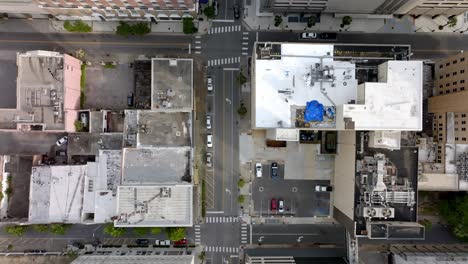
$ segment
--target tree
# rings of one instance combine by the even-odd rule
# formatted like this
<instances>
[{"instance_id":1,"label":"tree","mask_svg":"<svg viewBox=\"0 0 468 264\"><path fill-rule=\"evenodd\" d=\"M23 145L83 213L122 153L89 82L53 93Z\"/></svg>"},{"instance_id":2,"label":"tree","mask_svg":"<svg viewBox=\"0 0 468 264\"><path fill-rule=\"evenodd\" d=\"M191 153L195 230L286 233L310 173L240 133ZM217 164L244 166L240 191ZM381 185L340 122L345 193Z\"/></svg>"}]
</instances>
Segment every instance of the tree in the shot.
<instances>
[{"instance_id":1,"label":"tree","mask_svg":"<svg viewBox=\"0 0 468 264\"><path fill-rule=\"evenodd\" d=\"M184 239L186 229L183 227L170 227L166 228L166 233L170 241L178 241Z\"/></svg>"},{"instance_id":2,"label":"tree","mask_svg":"<svg viewBox=\"0 0 468 264\"><path fill-rule=\"evenodd\" d=\"M138 236L143 236L148 234L150 230L150 228L144 227L135 227L137 228L133 228L133 232Z\"/></svg>"},{"instance_id":3,"label":"tree","mask_svg":"<svg viewBox=\"0 0 468 264\"><path fill-rule=\"evenodd\" d=\"M310 16L308 19L307 23L307 27L309 27L309 28L315 25L316 23L316 17L314 16Z\"/></svg>"},{"instance_id":4,"label":"tree","mask_svg":"<svg viewBox=\"0 0 468 264\"><path fill-rule=\"evenodd\" d=\"M282 22L283 20L281 16L280 15L276 15L274 18L274 25L275 27L279 27L279 26Z\"/></svg>"},{"instance_id":5,"label":"tree","mask_svg":"<svg viewBox=\"0 0 468 264\"><path fill-rule=\"evenodd\" d=\"M451 28L456 26L457 22L458 22L457 17L453 16L450 16L446 24L444 25L439 25L439 30L443 30L445 26L449 26Z\"/></svg>"},{"instance_id":6,"label":"tree","mask_svg":"<svg viewBox=\"0 0 468 264\"><path fill-rule=\"evenodd\" d=\"M463 194L449 200L444 200L439 203L439 212L442 217L446 220L451 227L453 234L458 238L464 240L468 240L468 194Z\"/></svg>"},{"instance_id":7,"label":"tree","mask_svg":"<svg viewBox=\"0 0 468 264\"><path fill-rule=\"evenodd\" d=\"M121 35L126 37L132 34L133 33L132 26L125 22L121 21L120 20L119 25L116 30L116 34Z\"/></svg>"},{"instance_id":8,"label":"tree","mask_svg":"<svg viewBox=\"0 0 468 264\"><path fill-rule=\"evenodd\" d=\"M349 16L344 16L342 19L342 23L343 27L347 25L350 25L352 21L352 18Z\"/></svg>"},{"instance_id":9,"label":"tree","mask_svg":"<svg viewBox=\"0 0 468 264\"><path fill-rule=\"evenodd\" d=\"M238 198L238 202L242 204L243 203L245 202L245 196L243 195L239 195Z\"/></svg>"},{"instance_id":10,"label":"tree","mask_svg":"<svg viewBox=\"0 0 468 264\"><path fill-rule=\"evenodd\" d=\"M72 32L91 32L93 28L86 23L80 20L79 20L74 22L66 21L64 22L63 26L67 31Z\"/></svg>"},{"instance_id":11,"label":"tree","mask_svg":"<svg viewBox=\"0 0 468 264\"><path fill-rule=\"evenodd\" d=\"M156 235L161 233L162 229L159 227L152 227L150 231L152 233L150 234Z\"/></svg>"},{"instance_id":12,"label":"tree","mask_svg":"<svg viewBox=\"0 0 468 264\"><path fill-rule=\"evenodd\" d=\"M59 235L64 235L66 232L70 227L70 225L57 223L50 226L51 232L51 233Z\"/></svg>"},{"instance_id":13,"label":"tree","mask_svg":"<svg viewBox=\"0 0 468 264\"><path fill-rule=\"evenodd\" d=\"M119 237L125 234L126 233L126 229L125 228L115 227L114 226L112 223L110 223L106 225L104 229L104 233L109 235L113 237Z\"/></svg>"},{"instance_id":14,"label":"tree","mask_svg":"<svg viewBox=\"0 0 468 264\"><path fill-rule=\"evenodd\" d=\"M74 125L75 127L75 131L78 132L83 132L84 128L84 127L83 123L79 120L75 120Z\"/></svg>"},{"instance_id":15,"label":"tree","mask_svg":"<svg viewBox=\"0 0 468 264\"><path fill-rule=\"evenodd\" d=\"M238 180L238 186L239 188L243 188L245 185L245 183L244 178L243 180L242 178Z\"/></svg>"},{"instance_id":16,"label":"tree","mask_svg":"<svg viewBox=\"0 0 468 264\"><path fill-rule=\"evenodd\" d=\"M238 76L237 79L240 85L242 85L246 83L247 82L247 78L246 77L243 73L242 71L241 71Z\"/></svg>"},{"instance_id":17,"label":"tree","mask_svg":"<svg viewBox=\"0 0 468 264\"><path fill-rule=\"evenodd\" d=\"M147 25L149 24L144 22L140 22L132 26L132 33L135 35L142 36L147 34L151 32L151 28Z\"/></svg>"},{"instance_id":18,"label":"tree","mask_svg":"<svg viewBox=\"0 0 468 264\"><path fill-rule=\"evenodd\" d=\"M206 7L203 11L204 14L207 18L211 19L215 17L215 9L213 5Z\"/></svg>"},{"instance_id":19,"label":"tree","mask_svg":"<svg viewBox=\"0 0 468 264\"><path fill-rule=\"evenodd\" d=\"M40 233L44 233L48 231L49 231L49 226L44 224L35 224L37 225L32 225L32 227L35 231Z\"/></svg>"},{"instance_id":20,"label":"tree","mask_svg":"<svg viewBox=\"0 0 468 264\"><path fill-rule=\"evenodd\" d=\"M10 225L5 227L5 231L9 234L14 235L20 237L18 236L23 236L26 230L26 226L12 225Z\"/></svg>"},{"instance_id":21,"label":"tree","mask_svg":"<svg viewBox=\"0 0 468 264\"><path fill-rule=\"evenodd\" d=\"M183 19L183 30L184 34L192 34L198 32L198 30L195 26L193 20L194 19L190 17L186 17L184 18Z\"/></svg>"},{"instance_id":22,"label":"tree","mask_svg":"<svg viewBox=\"0 0 468 264\"><path fill-rule=\"evenodd\" d=\"M239 111L237 111L240 116L245 116L247 113L247 109L244 104L244 103L241 102L240 106L238 110Z\"/></svg>"},{"instance_id":23,"label":"tree","mask_svg":"<svg viewBox=\"0 0 468 264\"><path fill-rule=\"evenodd\" d=\"M427 231L432 229L432 223L431 221L427 219L424 219L417 222L420 222L418 223L424 226Z\"/></svg>"}]
</instances>

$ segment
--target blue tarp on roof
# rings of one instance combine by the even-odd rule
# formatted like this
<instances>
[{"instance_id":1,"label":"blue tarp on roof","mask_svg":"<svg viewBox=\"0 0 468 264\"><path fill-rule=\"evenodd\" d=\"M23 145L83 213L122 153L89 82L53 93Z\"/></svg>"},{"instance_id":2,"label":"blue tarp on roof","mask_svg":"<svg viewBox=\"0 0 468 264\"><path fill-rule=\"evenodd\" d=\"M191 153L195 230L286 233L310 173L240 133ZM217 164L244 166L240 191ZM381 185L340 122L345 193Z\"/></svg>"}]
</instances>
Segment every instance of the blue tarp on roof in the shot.
<instances>
[{"instance_id":1,"label":"blue tarp on roof","mask_svg":"<svg viewBox=\"0 0 468 264\"><path fill-rule=\"evenodd\" d=\"M315 100L312 101L308 102L307 102L305 110L304 117L305 122L323 121L324 108L322 104Z\"/></svg>"}]
</instances>

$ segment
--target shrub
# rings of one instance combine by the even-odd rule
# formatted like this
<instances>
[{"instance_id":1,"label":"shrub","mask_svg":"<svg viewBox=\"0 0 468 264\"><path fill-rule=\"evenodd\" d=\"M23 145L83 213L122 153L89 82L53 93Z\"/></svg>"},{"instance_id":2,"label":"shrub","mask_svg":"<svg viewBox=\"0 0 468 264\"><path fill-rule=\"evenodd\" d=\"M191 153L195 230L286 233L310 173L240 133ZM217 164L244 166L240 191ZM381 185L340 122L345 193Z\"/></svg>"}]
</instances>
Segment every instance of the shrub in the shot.
<instances>
[{"instance_id":1,"label":"shrub","mask_svg":"<svg viewBox=\"0 0 468 264\"><path fill-rule=\"evenodd\" d=\"M114 227L112 223L110 223L106 225L104 229L104 233L109 235L113 237L119 237L125 234L126 233L126 229L124 228Z\"/></svg>"},{"instance_id":2,"label":"shrub","mask_svg":"<svg viewBox=\"0 0 468 264\"><path fill-rule=\"evenodd\" d=\"M203 12L206 17L211 19L215 17L215 9L213 5L206 7L203 11Z\"/></svg>"},{"instance_id":3,"label":"shrub","mask_svg":"<svg viewBox=\"0 0 468 264\"><path fill-rule=\"evenodd\" d=\"M148 24L149 23L141 22L131 25L125 22L120 21L122 22L119 22L119 25L116 30L116 34L121 35L126 37L130 35L136 35L140 36L145 35L151 32L151 29Z\"/></svg>"},{"instance_id":4,"label":"shrub","mask_svg":"<svg viewBox=\"0 0 468 264\"><path fill-rule=\"evenodd\" d=\"M135 227L137 228L133 228L133 232L138 236L143 236L148 234L150 230L150 228L144 227Z\"/></svg>"},{"instance_id":5,"label":"shrub","mask_svg":"<svg viewBox=\"0 0 468 264\"><path fill-rule=\"evenodd\" d=\"M245 202L245 196L243 195L239 195L238 198L238 202L242 204L243 203Z\"/></svg>"},{"instance_id":6,"label":"shrub","mask_svg":"<svg viewBox=\"0 0 468 264\"><path fill-rule=\"evenodd\" d=\"M12 225L10 225L5 227L5 231L9 234L17 236L23 236L26 230L26 226Z\"/></svg>"},{"instance_id":7,"label":"shrub","mask_svg":"<svg viewBox=\"0 0 468 264\"><path fill-rule=\"evenodd\" d=\"M283 20L281 16L277 15L276 15L274 19L274 26L277 27L281 24Z\"/></svg>"},{"instance_id":8,"label":"shrub","mask_svg":"<svg viewBox=\"0 0 468 264\"><path fill-rule=\"evenodd\" d=\"M75 120L74 125L76 133L77 132L83 132L84 128L84 127L83 123L79 120Z\"/></svg>"},{"instance_id":9,"label":"shrub","mask_svg":"<svg viewBox=\"0 0 468 264\"><path fill-rule=\"evenodd\" d=\"M184 238L186 229L183 227L170 227L166 228L166 233L170 241L178 241Z\"/></svg>"},{"instance_id":10,"label":"shrub","mask_svg":"<svg viewBox=\"0 0 468 264\"><path fill-rule=\"evenodd\" d=\"M74 21L73 23L69 21L65 21L63 26L64 26L65 29L70 32L91 32L93 28L86 23L80 20L77 21Z\"/></svg>"},{"instance_id":11,"label":"shrub","mask_svg":"<svg viewBox=\"0 0 468 264\"><path fill-rule=\"evenodd\" d=\"M243 188L245 186L245 182L244 179L239 179L238 182L238 186L239 188Z\"/></svg>"},{"instance_id":12,"label":"shrub","mask_svg":"<svg viewBox=\"0 0 468 264\"><path fill-rule=\"evenodd\" d=\"M315 16L311 16L310 18L309 16L307 23L307 27L309 27L309 28L315 25L316 23L316 18Z\"/></svg>"},{"instance_id":13,"label":"shrub","mask_svg":"<svg viewBox=\"0 0 468 264\"><path fill-rule=\"evenodd\" d=\"M352 18L349 16L344 16L342 19L342 25L350 25L352 21Z\"/></svg>"},{"instance_id":14,"label":"shrub","mask_svg":"<svg viewBox=\"0 0 468 264\"><path fill-rule=\"evenodd\" d=\"M52 224L50 225L51 233L58 235L64 235L66 232L70 227L71 226L67 224L63 224L57 223L56 224Z\"/></svg>"},{"instance_id":15,"label":"shrub","mask_svg":"<svg viewBox=\"0 0 468 264\"><path fill-rule=\"evenodd\" d=\"M238 111L237 111L240 116L245 116L247 113L247 109L244 104L245 103L241 103L239 108Z\"/></svg>"},{"instance_id":16,"label":"shrub","mask_svg":"<svg viewBox=\"0 0 468 264\"><path fill-rule=\"evenodd\" d=\"M192 34L198 32L198 30L195 26L193 20L193 18L185 17L187 18L183 18L183 30L184 34Z\"/></svg>"},{"instance_id":17,"label":"shrub","mask_svg":"<svg viewBox=\"0 0 468 264\"><path fill-rule=\"evenodd\" d=\"M159 227L152 227L150 231L152 233L150 234L156 235L161 233L162 229Z\"/></svg>"},{"instance_id":18,"label":"shrub","mask_svg":"<svg viewBox=\"0 0 468 264\"><path fill-rule=\"evenodd\" d=\"M247 81L247 77L242 73L244 72L240 72L237 78L238 81L240 85L242 85L246 83Z\"/></svg>"},{"instance_id":19,"label":"shrub","mask_svg":"<svg viewBox=\"0 0 468 264\"><path fill-rule=\"evenodd\" d=\"M49 231L49 226L44 224L35 224L37 225L32 225L32 227L35 231L40 233L44 233L48 231Z\"/></svg>"},{"instance_id":20,"label":"shrub","mask_svg":"<svg viewBox=\"0 0 468 264\"><path fill-rule=\"evenodd\" d=\"M119 24L119 25L116 30L116 34L121 35L126 37L132 34L132 28L128 23L120 21Z\"/></svg>"},{"instance_id":21,"label":"shrub","mask_svg":"<svg viewBox=\"0 0 468 264\"><path fill-rule=\"evenodd\" d=\"M110 69L114 69L116 68L116 64L115 66L112 62L107 62L102 66L105 68Z\"/></svg>"}]
</instances>

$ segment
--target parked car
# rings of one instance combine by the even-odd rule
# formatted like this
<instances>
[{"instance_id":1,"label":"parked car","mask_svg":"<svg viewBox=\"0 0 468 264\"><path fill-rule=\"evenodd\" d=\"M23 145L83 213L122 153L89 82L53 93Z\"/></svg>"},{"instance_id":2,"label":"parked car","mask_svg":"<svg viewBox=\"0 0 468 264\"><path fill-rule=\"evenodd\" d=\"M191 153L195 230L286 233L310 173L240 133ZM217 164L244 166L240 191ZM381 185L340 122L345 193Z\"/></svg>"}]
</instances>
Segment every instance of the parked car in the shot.
<instances>
[{"instance_id":1,"label":"parked car","mask_svg":"<svg viewBox=\"0 0 468 264\"><path fill-rule=\"evenodd\" d=\"M148 246L149 244L149 240L147 239L136 239L135 242L138 246Z\"/></svg>"},{"instance_id":2,"label":"parked car","mask_svg":"<svg viewBox=\"0 0 468 264\"><path fill-rule=\"evenodd\" d=\"M156 240L155 243L155 245L160 246L169 246L171 245L171 241L169 240Z\"/></svg>"},{"instance_id":3,"label":"parked car","mask_svg":"<svg viewBox=\"0 0 468 264\"><path fill-rule=\"evenodd\" d=\"M277 209L277 200L273 198L272 200L271 198L271 211L276 211Z\"/></svg>"},{"instance_id":4,"label":"parked car","mask_svg":"<svg viewBox=\"0 0 468 264\"><path fill-rule=\"evenodd\" d=\"M207 115L206 118L206 122L207 128L209 131L212 127L211 122L211 116Z\"/></svg>"},{"instance_id":5,"label":"parked car","mask_svg":"<svg viewBox=\"0 0 468 264\"><path fill-rule=\"evenodd\" d=\"M180 246L184 246L187 245L187 239L183 238L185 239L182 239L178 241L174 241L173 243L174 247Z\"/></svg>"},{"instance_id":6,"label":"parked car","mask_svg":"<svg viewBox=\"0 0 468 264\"><path fill-rule=\"evenodd\" d=\"M256 177L262 177L262 164L260 163L256 163L255 165Z\"/></svg>"},{"instance_id":7,"label":"parked car","mask_svg":"<svg viewBox=\"0 0 468 264\"><path fill-rule=\"evenodd\" d=\"M315 191L318 192L331 192L333 190L332 186L326 185L322 185L318 184L316 185L315 186Z\"/></svg>"},{"instance_id":8,"label":"parked car","mask_svg":"<svg viewBox=\"0 0 468 264\"><path fill-rule=\"evenodd\" d=\"M212 134L208 134L207 137L207 147L212 148L213 146L212 138Z\"/></svg>"},{"instance_id":9,"label":"parked car","mask_svg":"<svg viewBox=\"0 0 468 264\"><path fill-rule=\"evenodd\" d=\"M213 82L212 77L208 77L207 80L207 86L208 92L212 92L213 90Z\"/></svg>"},{"instance_id":10,"label":"parked car","mask_svg":"<svg viewBox=\"0 0 468 264\"><path fill-rule=\"evenodd\" d=\"M280 199L278 201L278 211L279 213L283 213L284 211L284 200Z\"/></svg>"},{"instance_id":11,"label":"parked car","mask_svg":"<svg viewBox=\"0 0 468 264\"><path fill-rule=\"evenodd\" d=\"M61 146L67 143L68 141L68 136L65 136L63 137L58 140L57 140L56 144L57 146Z\"/></svg>"},{"instance_id":12,"label":"parked car","mask_svg":"<svg viewBox=\"0 0 468 264\"><path fill-rule=\"evenodd\" d=\"M332 40L336 40L337 38L337 33L320 33L319 36L320 39Z\"/></svg>"},{"instance_id":13,"label":"parked car","mask_svg":"<svg viewBox=\"0 0 468 264\"><path fill-rule=\"evenodd\" d=\"M239 19L240 17L240 8L238 4L235 4L233 7L234 17L235 19Z\"/></svg>"},{"instance_id":14,"label":"parked car","mask_svg":"<svg viewBox=\"0 0 468 264\"><path fill-rule=\"evenodd\" d=\"M318 34L314 32L305 32L301 33L300 37L303 39L316 39L318 38Z\"/></svg>"},{"instance_id":15,"label":"parked car","mask_svg":"<svg viewBox=\"0 0 468 264\"><path fill-rule=\"evenodd\" d=\"M275 162L274 161L271 165L271 178L273 179L277 179L278 177L278 164Z\"/></svg>"},{"instance_id":16,"label":"parked car","mask_svg":"<svg viewBox=\"0 0 468 264\"><path fill-rule=\"evenodd\" d=\"M212 166L212 153L207 153L206 156L206 166L209 168L213 167Z\"/></svg>"},{"instance_id":17,"label":"parked car","mask_svg":"<svg viewBox=\"0 0 468 264\"><path fill-rule=\"evenodd\" d=\"M127 104L129 107L133 107L134 96L133 92L132 92L128 94L127 99Z\"/></svg>"}]
</instances>

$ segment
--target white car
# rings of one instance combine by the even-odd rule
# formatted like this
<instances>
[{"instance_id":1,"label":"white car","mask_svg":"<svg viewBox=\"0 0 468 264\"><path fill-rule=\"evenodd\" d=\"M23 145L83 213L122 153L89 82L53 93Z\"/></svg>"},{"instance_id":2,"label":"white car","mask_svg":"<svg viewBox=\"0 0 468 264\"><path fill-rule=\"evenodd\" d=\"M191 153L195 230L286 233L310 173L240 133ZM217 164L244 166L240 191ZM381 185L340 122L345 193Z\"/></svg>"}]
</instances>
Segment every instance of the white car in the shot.
<instances>
[{"instance_id":1,"label":"white car","mask_svg":"<svg viewBox=\"0 0 468 264\"><path fill-rule=\"evenodd\" d=\"M301 34L301 38L304 39L317 39L318 37L317 33L311 32L305 32Z\"/></svg>"},{"instance_id":2,"label":"white car","mask_svg":"<svg viewBox=\"0 0 468 264\"><path fill-rule=\"evenodd\" d=\"M169 240L156 240L155 243L155 245L160 246L169 246L171 245L171 241Z\"/></svg>"},{"instance_id":3,"label":"white car","mask_svg":"<svg viewBox=\"0 0 468 264\"><path fill-rule=\"evenodd\" d=\"M209 168L213 167L212 166L212 153L207 153L206 156L206 166Z\"/></svg>"},{"instance_id":4,"label":"white car","mask_svg":"<svg viewBox=\"0 0 468 264\"><path fill-rule=\"evenodd\" d=\"M321 185L317 184L316 186L315 184L315 191L318 192L331 192L333 188L331 186L327 185Z\"/></svg>"},{"instance_id":5,"label":"white car","mask_svg":"<svg viewBox=\"0 0 468 264\"><path fill-rule=\"evenodd\" d=\"M212 134L208 134L207 137L207 147L212 148L213 146L212 138Z\"/></svg>"},{"instance_id":6,"label":"white car","mask_svg":"<svg viewBox=\"0 0 468 264\"><path fill-rule=\"evenodd\" d=\"M279 213L283 213L284 211L284 200L280 199L278 201L278 211Z\"/></svg>"},{"instance_id":7,"label":"white car","mask_svg":"<svg viewBox=\"0 0 468 264\"><path fill-rule=\"evenodd\" d=\"M262 164L260 163L256 163L255 165L256 177L262 177Z\"/></svg>"},{"instance_id":8,"label":"white car","mask_svg":"<svg viewBox=\"0 0 468 264\"><path fill-rule=\"evenodd\" d=\"M213 90L213 82L212 77L208 77L207 80L207 86L208 92L212 92Z\"/></svg>"},{"instance_id":9,"label":"white car","mask_svg":"<svg viewBox=\"0 0 468 264\"><path fill-rule=\"evenodd\" d=\"M211 116L207 115L206 118L206 125L208 130L210 130L212 128L211 121Z\"/></svg>"},{"instance_id":10,"label":"white car","mask_svg":"<svg viewBox=\"0 0 468 264\"><path fill-rule=\"evenodd\" d=\"M56 145L59 146L61 146L67 143L68 141L68 136L65 136L56 141Z\"/></svg>"}]
</instances>

